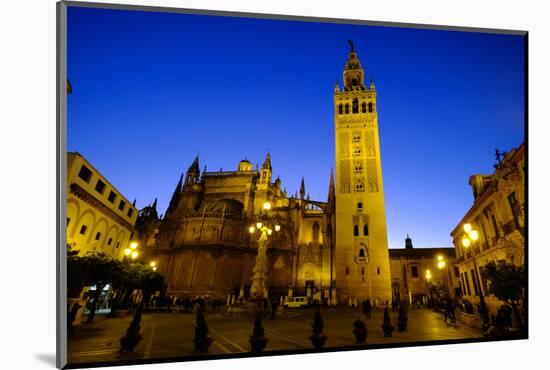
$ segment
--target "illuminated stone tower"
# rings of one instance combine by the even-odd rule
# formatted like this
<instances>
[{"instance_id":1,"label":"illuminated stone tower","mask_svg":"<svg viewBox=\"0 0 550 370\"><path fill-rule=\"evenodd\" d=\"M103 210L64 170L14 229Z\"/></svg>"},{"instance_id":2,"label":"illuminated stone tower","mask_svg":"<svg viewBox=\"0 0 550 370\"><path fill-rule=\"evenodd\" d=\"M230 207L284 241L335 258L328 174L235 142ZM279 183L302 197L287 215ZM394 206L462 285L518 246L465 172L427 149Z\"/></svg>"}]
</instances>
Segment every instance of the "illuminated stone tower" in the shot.
<instances>
[{"instance_id":1,"label":"illuminated stone tower","mask_svg":"<svg viewBox=\"0 0 550 370\"><path fill-rule=\"evenodd\" d=\"M382 304L391 299L391 284L382 175L375 87L372 81L367 89L364 82L364 73L353 45L350 40L350 50L343 75L344 83L341 91L337 82L334 91L335 121L336 215L335 272L336 290L339 300L355 297L359 299L370 298L373 303L377 301Z\"/></svg>"}]
</instances>

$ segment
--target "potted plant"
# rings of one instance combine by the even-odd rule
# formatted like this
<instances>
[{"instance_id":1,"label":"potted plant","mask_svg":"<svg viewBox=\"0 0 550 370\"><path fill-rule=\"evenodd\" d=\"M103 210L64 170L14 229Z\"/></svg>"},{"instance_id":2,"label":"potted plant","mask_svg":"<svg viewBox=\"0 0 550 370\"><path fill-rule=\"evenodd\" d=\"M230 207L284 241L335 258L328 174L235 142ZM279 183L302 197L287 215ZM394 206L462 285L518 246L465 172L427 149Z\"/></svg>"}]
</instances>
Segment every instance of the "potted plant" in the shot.
<instances>
[{"instance_id":1,"label":"potted plant","mask_svg":"<svg viewBox=\"0 0 550 370\"><path fill-rule=\"evenodd\" d=\"M210 346L213 342L212 338L208 337L209 330L203 314L201 309L198 309L196 314L195 331L195 336L193 341L195 348L195 353L207 353Z\"/></svg>"},{"instance_id":2,"label":"potted plant","mask_svg":"<svg viewBox=\"0 0 550 370\"><path fill-rule=\"evenodd\" d=\"M366 338L368 334L366 323L362 320L358 318L353 324L353 333L355 337L358 344L363 344L366 342Z\"/></svg>"},{"instance_id":3,"label":"potted plant","mask_svg":"<svg viewBox=\"0 0 550 370\"><path fill-rule=\"evenodd\" d=\"M399 310L397 321L398 321L397 325L400 332L405 331L407 330L408 322L408 314L407 303L403 300L400 305Z\"/></svg>"},{"instance_id":4,"label":"potted plant","mask_svg":"<svg viewBox=\"0 0 550 370\"><path fill-rule=\"evenodd\" d=\"M317 309L314 316L314 320L312 324L312 334L310 337L310 339L314 348L319 351L322 350L327 339L327 336L323 332L324 324L319 310Z\"/></svg>"},{"instance_id":5,"label":"potted plant","mask_svg":"<svg viewBox=\"0 0 550 370\"><path fill-rule=\"evenodd\" d=\"M132 321L129 326L124 337L120 338L120 352L132 352L133 350L139 343L143 338L140 329L141 313L139 309L134 313Z\"/></svg>"},{"instance_id":6,"label":"potted plant","mask_svg":"<svg viewBox=\"0 0 550 370\"><path fill-rule=\"evenodd\" d=\"M394 329L394 327L391 323L391 320L389 314L388 307L386 306L384 310L384 314L383 323L381 327L383 329L384 333L384 337L391 337Z\"/></svg>"},{"instance_id":7,"label":"potted plant","mask_svg":"<svg viewBox=\"0 0 550 370\"><path fill-rule=\"evenodd\" d=\"M265 336L264 330L262 322L261 316L262 315L258 314L255 319L253 331L252 335L249 340L251 347L252 353L261 353L267 345L268 340Z\"/></svg>"}]
</instances>

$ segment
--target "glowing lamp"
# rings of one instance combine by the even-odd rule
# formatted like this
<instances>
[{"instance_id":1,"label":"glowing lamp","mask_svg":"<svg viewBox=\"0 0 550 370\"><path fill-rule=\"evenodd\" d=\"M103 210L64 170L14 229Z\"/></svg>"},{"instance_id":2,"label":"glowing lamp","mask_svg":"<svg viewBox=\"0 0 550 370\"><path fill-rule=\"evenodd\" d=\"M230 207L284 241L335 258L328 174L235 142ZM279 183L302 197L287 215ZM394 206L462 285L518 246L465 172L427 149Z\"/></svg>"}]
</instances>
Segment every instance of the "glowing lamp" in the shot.
<instances>
[{"instance_id":1,"label":"glowing lamp","mask_svg":"<svg viewBox=\"0 0 550 370\"><path fill-rule=\"evenodd\" d=\"M126 248L124 251L124 254L127 256L129 256L132 252L130 248Z\"/></svg>"},{"instance_id":2,"label":"glowing lamp","mask_svg":"<svg viewBox=\"0 0 550 370\"><path fill-rule=\"evenodd\" d=\"M267 231L268 235L271 235L273 231L272 229L268 229Z\"/></svg>"},{"instance_id":3,"label":"glowing lamp","mask_svg":"<svg viewBox=\"0 0 550 370\"><path fill-rule=\"evenodd\" d=\"M251 234L255 232L255 227L254 226L250 226L249 229L249 231Z\"/></svg>"},{"instance_id":4,"label":"glowing lamp","mask_svg":"<svg viewBox=\"0 0 550 370\"><path fill-rule=\"evenodd\" d=\"M442 255L438 255L437 258L438 261L442 261L443 260L443 256Z\"/></svg>"},{"instance_id":5,"label":"glowing lamp","mask_svg":"<svg viewBox=\"0 0 550 370\"><path fill-rule=\"evenodd\" d=\"M472 228L471 224L467 223L465 224L464 224L463 228L466 233L469 233L472 229Z\"/></svg>"},{"instance_id":6,"label":"glowing lamp","mask_svg":"<svg viewBox=\"0 0 550 370\"><path fill-rule=\"evenodd\" d=\"M131 254L131 258L134 259L136 259L138 257L139 253L137 251L133 251Z\"/></svg>"},{"instance_id":7,"label":"glowing lamp","mask_svg":"<svg viewBox=\"0 0 550 370\"><path fill-rule=\"evenodd\" d=\"M271 203L268 201L266 201L263 205L263 209L267 211L271 209Z\"/></svg>"},{"instance_id":8,"label":"glowing lamp","mask_svg":"<svg viewBox=\"0 0 550 370\"><path fill-rule=\"evenodd\" d=\"M477 241L479 237L478 231L476 230L472 230L469 232L469 236L472 241Z\"/></svg>"},{"instance_id":9,"label":"glowing lamp","mask_svg":"<svg viewBox=\"0 0 550 370\"><path fill-rule=\"evenodd\" d=\"M471 243L470 239L469 239L465 237L461 239L461 241L464 248L468 248L469 247Z\"/></svg>"},{"instance_id":10,"label":"glowing lamp","mask_svg":"<svg viewBox=\"0 0 550 370\"><path fill-rule=\"evenodd\" d=\"M132 249L136 249L138 247L138 243L134 241L135 242L131 242L130 244L130 248Z\"/></svg>"},{"instance_id":11,"label":"glowing lamp","mask_svg":"<svg viewBox=\"0 0 550 370\"><path fill-rule=\"evenodd\" d=\"M256 224L256 228L259 229L261 229L263 224L261 222L257 222Z\"/></svg>"},{"instance_id":12,"label":"glowing lamp","mask_svg":"<svg viewBox=\"0 0 550 370\"><path fill-rule=\"evenodd\" d=\"M151 261L150 264L150 266L154 268L156 266L156 262L155 261Z\"/></svg>"},{"instance_id":13,"label":"glowing lamp","mask_svg":"<svg viewBox=\"0 0 550 370\"><path fill-rule=\"evenodd\" d=\"M439 269L443 269L446 265L446 262L444 261L439 261L437 265L437 266Z\"/></svg>"},{"instance_id":14,"label":"glowing lamp","mask_svg":"<svg viewBox=\"0 0 550 370\"><path fill-rule=\"evenodd\" d=\"M276 226L275 224L275 231L278 232L280 231L281 227L281 226L277 224Z\"/></svg>"},{"instance_id":15,"label":"glowing lamp","mask_svg":"<svg viewBox=\"0 0 550 370\"><path fill-rule=\"evenodd\" d=\"M157 269L157 268L155 265L152 269L154 270L152 271L156 271Z\"/></svg>"}]
</instances>

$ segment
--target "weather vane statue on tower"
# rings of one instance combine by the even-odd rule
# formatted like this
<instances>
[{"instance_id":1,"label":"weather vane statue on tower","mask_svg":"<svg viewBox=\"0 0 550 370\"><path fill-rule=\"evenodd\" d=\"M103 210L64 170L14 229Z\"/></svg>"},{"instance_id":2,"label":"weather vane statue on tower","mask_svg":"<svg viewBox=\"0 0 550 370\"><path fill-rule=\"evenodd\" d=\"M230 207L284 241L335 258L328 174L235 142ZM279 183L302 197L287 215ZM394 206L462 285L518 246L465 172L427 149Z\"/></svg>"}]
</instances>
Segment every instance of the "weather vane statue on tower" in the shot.
<instances>
[{"instance_id":1,"label":"weather vane statue on tower","mask_svg":"<svg viewBox=\"0 0 550 370\"><path fill-rule=\"evenodd\" d=\"M350 40L348 40L348 44L350 45L350 51L353 52L354 52L354 45L352 41Z\"/></svg>"}]
</instances>

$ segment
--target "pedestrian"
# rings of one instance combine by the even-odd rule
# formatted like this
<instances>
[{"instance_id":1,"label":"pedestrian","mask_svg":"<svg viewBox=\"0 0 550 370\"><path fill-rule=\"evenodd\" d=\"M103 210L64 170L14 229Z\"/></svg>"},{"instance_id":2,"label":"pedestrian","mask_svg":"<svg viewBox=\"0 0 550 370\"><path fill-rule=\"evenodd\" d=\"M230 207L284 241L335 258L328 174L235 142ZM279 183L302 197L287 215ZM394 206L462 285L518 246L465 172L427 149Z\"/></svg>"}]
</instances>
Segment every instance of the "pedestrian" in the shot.
<instances>
[{"instance_id":1,"label":"pedestrian","mask_svg":"<svg viewBox=\"0 0 550 370\"><path fill-rule=\"evenodd\" d=\"M274 296L271 301L271 319L275 319L276 313L277 308L279 303L278 300Z\"/></svg>"}]
</instances>

